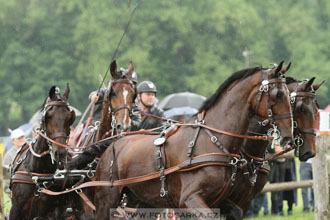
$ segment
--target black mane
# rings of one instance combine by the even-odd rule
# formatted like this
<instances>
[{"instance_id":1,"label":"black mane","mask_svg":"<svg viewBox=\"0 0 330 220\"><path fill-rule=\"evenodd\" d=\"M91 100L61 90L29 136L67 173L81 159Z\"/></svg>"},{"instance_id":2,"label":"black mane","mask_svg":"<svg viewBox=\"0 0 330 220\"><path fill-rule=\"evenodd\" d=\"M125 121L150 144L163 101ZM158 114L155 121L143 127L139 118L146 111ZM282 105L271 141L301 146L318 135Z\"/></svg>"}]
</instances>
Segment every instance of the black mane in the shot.
<instances>
[{"instance_id":1,"label":"black mane","mask_svg":"<svg viewBox=\"0 0 330 220\"><path fill-rule=\"evenodd\" d=\"M231 84L237 80L246 78L247 77L259 71L264 70L264 68L260 67L256 67L252 68L244 69L234 73L222 83L215 93L206 100L205 99L204 103L199 110L199 112L202 112L203 110L207 110L213 105L224 90L228 88Z\"/></svg>"},{"instance_id":2,"label":"black mane","mask_svg":"<svg viewBox=\"0 0 330 220\"><path fill-rule=\"evenodd\" d=\"M300 83L302 81L298 80L297 80L292 77L286 77L286 84L296 83Z\"/></svg>"}]
</instances>

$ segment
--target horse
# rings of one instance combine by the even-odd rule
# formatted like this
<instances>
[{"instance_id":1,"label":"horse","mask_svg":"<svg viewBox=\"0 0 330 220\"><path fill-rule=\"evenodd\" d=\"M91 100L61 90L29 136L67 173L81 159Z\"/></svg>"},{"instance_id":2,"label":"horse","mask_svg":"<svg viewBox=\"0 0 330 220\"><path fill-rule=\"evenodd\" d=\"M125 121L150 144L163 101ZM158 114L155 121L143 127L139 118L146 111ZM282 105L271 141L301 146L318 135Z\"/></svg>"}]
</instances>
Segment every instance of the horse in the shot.
<instances>
[{"instance_id":1,"label":"horse","mask_svg":"<svg viewBox=\"0 0 330 220\"><path fill-rule=\"evenodd\" d=\"M164 131L159 138L152 135L134 135L121 138L110 145L99 161L96 172L96 180L103 180L110 181L111 187L96 186L94 200L96 208L96 219L109 219L110 209L118 206L123 192L128 195L131 200L140 201L153 207L170 207L187 208L199 214L212 213L210 207L216 207L227 198L231 190L230 185L234 182L237 168L242 161L238 154L244 137L242 136L247 130L251 115L256 115L263 120L271 120L273 126L272 135L276 138L280 145L284 146L293 140L293 127L289 95L284 76L280 71L284 62L281 62L276 68L268 69L257 67L242 70L230 75L212 96L206 100L200 110L201 114L190 119L188 126L180 125L175 132L172 130ZM234 218L241 219L243 213L238 213ZM233 203L232 210L238 209ZM157 176L162 181L156 181ZM274 122L275 117L280 119Z\"/></svg>"},{"instance_id":2,"label":"horse","mask_svg":"<svg viewBox=\"0 0 330 220\"><path fill-rule=\"evenodd\" d=\"M67 158L67 148L60 146L66 144L70 131L70 127L73 123L75 119L75 113L69 106L68 100L70 91L68 83L65 92L62 96L58 87L52 86L49 91L49 94L42 107L42 119L36 140L30 143L27 143L21 147L11 165L11 182L10 186L12 191L12 206L10 212L9 219L13 220L18 219L45 219L62 219L64 218L66 199L63 197L57 197L55 198L38 193L39 185L33 182L32 176L45 176L53 173L58 169L64 169ZM62 189L61 185L57 186L53 186L47 185L53 189Z\"/></svg>"},{"instance_id":3,"label":"horse","mask_svg":"<svg viewBox=\"0 0 330 220\"><path fill-rule=\"evenodd\" d=\"M71 145L77 145L77 144L83 148L107 137L130 129L131 125L132 106L136 97L136 89L134 81L132 79L132 75L134 72L134 67L132 61L130 62L127 70L123 69L117 71L116 59L110 63L110 71L111 77L107 88L97 91L104 93L101 108L101 118L99 123L95 123L95 126L89 126L89 131L82 143L77 139L80 139L86 129L82 129L82 124L78 124L74 132L70 137L70 141ZM91 114L86 123L85 128L92 122L94 105L91 110Z\"/></svg>"},{"instance_id":4,"label":"horse","mask_svg":"<svg viewBox=\"0 0 330 220\"><path fill-rule=\"evenodd\" d=\"M294 124L294 139L296 146L296 156L298 156L300 161L304 161L315 156L316 152L316 131L317 125L316 121L319 107L315 95L316 91L320 88L324 81L318 84L313 84L315 77L312 78L306 81L300 81L287 76L286 81L290 94ZM229 199L243 209L243 215L245 216L250 206L252 199L259 193L260 193L267 181L267 178L269 174L269 167L267 161L265 161L266 149L270 143L252 140L246 140L242 147L242 154L247 161L246 166L240 171L246 175L239 175L239 184ZM250 123L248 132L259 133L264 133L268 131L256 120L252 120ZM286 72L290 68L291 62L287 67L281 70Z\"/></svg>"},{"instance_id":5,"label":"horse","mask_svg":"<svg viewBox=\"0 0 330 220\"><path fill-rule=\"evenodd\" d=\"M79 169L90 169L89 165L94 167L95 170L96 163L92 162L97 158L100 157L112 140L106 141L103 144L103 139L111 135L115 135L131 129L131 116L133 113L133 105L136 98L136 88L134 83L132 80L132 75L134 71L134 66L132 62L130 62L127 70L123 70L117 71L116 59L111 63L110 68L111 78L103 99L102 107L102 111L100 123L96 132L88 141L89 143L79 156L68 162L68 170ZM93 194L93 189L85 189L79 193L84 201L88 198L88 200L92 200ZM93 210L84 203L82 205L84 210L80 215L89 218L93 215Z\"/></svg>"}]
</instances>

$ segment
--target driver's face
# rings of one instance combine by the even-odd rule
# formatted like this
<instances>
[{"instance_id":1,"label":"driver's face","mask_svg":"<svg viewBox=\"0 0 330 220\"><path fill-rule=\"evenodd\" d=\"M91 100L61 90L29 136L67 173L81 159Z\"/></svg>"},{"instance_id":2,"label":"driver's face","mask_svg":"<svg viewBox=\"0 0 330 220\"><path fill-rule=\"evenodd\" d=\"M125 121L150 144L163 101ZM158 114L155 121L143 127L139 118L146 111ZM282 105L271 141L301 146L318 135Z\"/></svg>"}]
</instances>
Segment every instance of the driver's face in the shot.
<instances>
[{"instance_id":1,"label":"driver's face","mask_svg":"<svg viewBox=\"0 0 330 220\"><path fill-rule=\"evenodd\" d=\"M148 106L152 106L154 104L155 100L155 93L153 92L144 92L140 94L140 98L144 104Z\"/></svg>"}]
</instances>

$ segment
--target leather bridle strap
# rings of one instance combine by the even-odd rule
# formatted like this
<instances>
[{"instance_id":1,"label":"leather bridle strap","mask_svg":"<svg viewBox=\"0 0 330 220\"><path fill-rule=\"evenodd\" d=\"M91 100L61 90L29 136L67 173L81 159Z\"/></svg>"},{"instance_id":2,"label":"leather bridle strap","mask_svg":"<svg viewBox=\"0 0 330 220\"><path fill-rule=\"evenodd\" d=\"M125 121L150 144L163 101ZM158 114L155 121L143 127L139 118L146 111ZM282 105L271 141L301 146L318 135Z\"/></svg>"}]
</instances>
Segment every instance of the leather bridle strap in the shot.
<instances>
[{"instance_id":1,"label":"leather bridle strap","mask_svg":"<svg viewBox=\"0 0 330 220\"><path fill-rule=\"evenodd\" d=\"M123 109L128 109L126 110L131 111L131 109L129 105L127 104L124 104L120 105L114 109L113 110L112 112L115 113L120 110Z\"/></svg>"},{"instance_id":2,"label":"leather bridle strap","mask_svg":"<svg viewBox=\"0 0 330 220\"><path fill-rule=\"evenodd\" d=\"M290 94L292 107L294 113L298 110L296 109L299 108L304 98L312 98L312 99L316 97L316 94L312 92L293 92ZM301 133L309 134L317 136L317 130L313 128L299 128L299 127L297 124L295 130ZM295 114L293 114L293 118L295 122L295 118L294 116Z\"/></svg>"},{"instance_id":3,"label":"leather bridle strap","mask_svg":"<svg viewBox=\"0 0 330 220\"><path fill-rule=\"evenodd\" d=\"M292 114L291 112L289 113L277 115L273 115L272 108L273 104L272 97L270 97L270 89L269 85L273 84L277 84L281 83L285 84L286 83L286 79L284 78L275 78L267 80L265 75L263 75L263 80L259 89L257 96L257 104L256 104L254 112L257 117L257 112L259 108L261 103L261 99L264 92L266 93L268 110L269 118L263 121L267 121L268 119L268 123L273 123L273 121L285 119L290 118L292 118Z\"/></svg>"},{"instance_id":4,"label":"leather bridle strap","mask_svg":"<svg viewBox=\"0 0 330 220\"><path fill-rule=\"evenodd\" d=\"M259 162L263 162L264 160L264 158L254 156L247 153L244 149L245 148L241 148L240 150L246 157L247 155L247 157Z\"/></svg>"},{"instance_id":5,"label":"leather bridle strap","mask_svg":"<svg viewBox=\"0 0 330 220\"><path fill-rule=\"evenodd\" d=\"M35 152L31 144L29 144L29 149L32 154L36 157L40 158L45 156L49 154L50 154L50 150L47 150L39 154Z\"/></svg>"},{"instance_id":6,"label":"leather bridle strap","mask_svg":"<svg viewBox=\"0 0 330 220\"><path fill-rule=\"evenodd\" d=\"M56 141L45 135L45 134L40 131L37 132L37 133L44 138L49 141L52 142L52 143L62 147L74 149L82 149L79 147L74 147L63 144ZM67 137L66 135L65 137Z\"/></svg>"},{"instance_id":7,"label":"leather bridle strap","mask_svg":"<svg viewBox=\"0 0 330 220\"><path fill-rule=\"evenodd\" d=\"M58 132L50 136L51 139L62 138L63 138L67 139L68 135L64 132Z\"/></svg>"},{"instance_id":8,"label":"leather bridle strap","mask_svg":"<svg viewBox=\"0 0 330 220\"><path fill-rule=\"evenodd\" d=\"M309 128L299 128L298 126L297 130L301 133L309 134L314 135L316 136L317 134L317 129Z\"/></svg>"}]
</instances>

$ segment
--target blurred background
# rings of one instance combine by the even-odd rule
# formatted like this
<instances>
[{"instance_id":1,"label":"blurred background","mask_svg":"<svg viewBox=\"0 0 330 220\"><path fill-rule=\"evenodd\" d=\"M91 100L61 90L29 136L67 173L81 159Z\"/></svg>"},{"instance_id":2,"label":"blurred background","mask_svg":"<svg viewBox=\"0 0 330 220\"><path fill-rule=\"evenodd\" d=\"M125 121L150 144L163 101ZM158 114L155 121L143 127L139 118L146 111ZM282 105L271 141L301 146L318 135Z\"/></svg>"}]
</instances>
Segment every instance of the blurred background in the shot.
<instances>
[{"instance_id":1,"label":"blurred background","mask_svg":"<svg viewBox=\"0 0 330 220\"><path fill-rule=\"evenodd\" d=\"M326 79L325 85L318 92L318 99L322 109L329 104L330 66L330 1L325 0L273 1L251 0L206 0L202 1L186 0L155 1L151 0L96 0L92 1L82 0L61 0L51 1L29 0L0 0L0 95L1 99L0 118L0 136L5 137L9 135L8 128L13 129L29 122L40 108L51 86L56 84L64 91L66 83L70 83L70 104L83 112L88 104L88 94L92 91L98 89L127 23L137 3L139 4L115 58L119 66L127 68L129 61L133 61L140 82L146 79L155 82L159 91L157 95L159 100L173 93L190 92L206 97L212 94L225 79L234 72L249 67L259 66L268 67L283 60L287 63L291 61L292 65L288 75L302 80L316 76L316 83ZM3 137L0 142L5 142Z\"/></svg>"}]
</instances>

